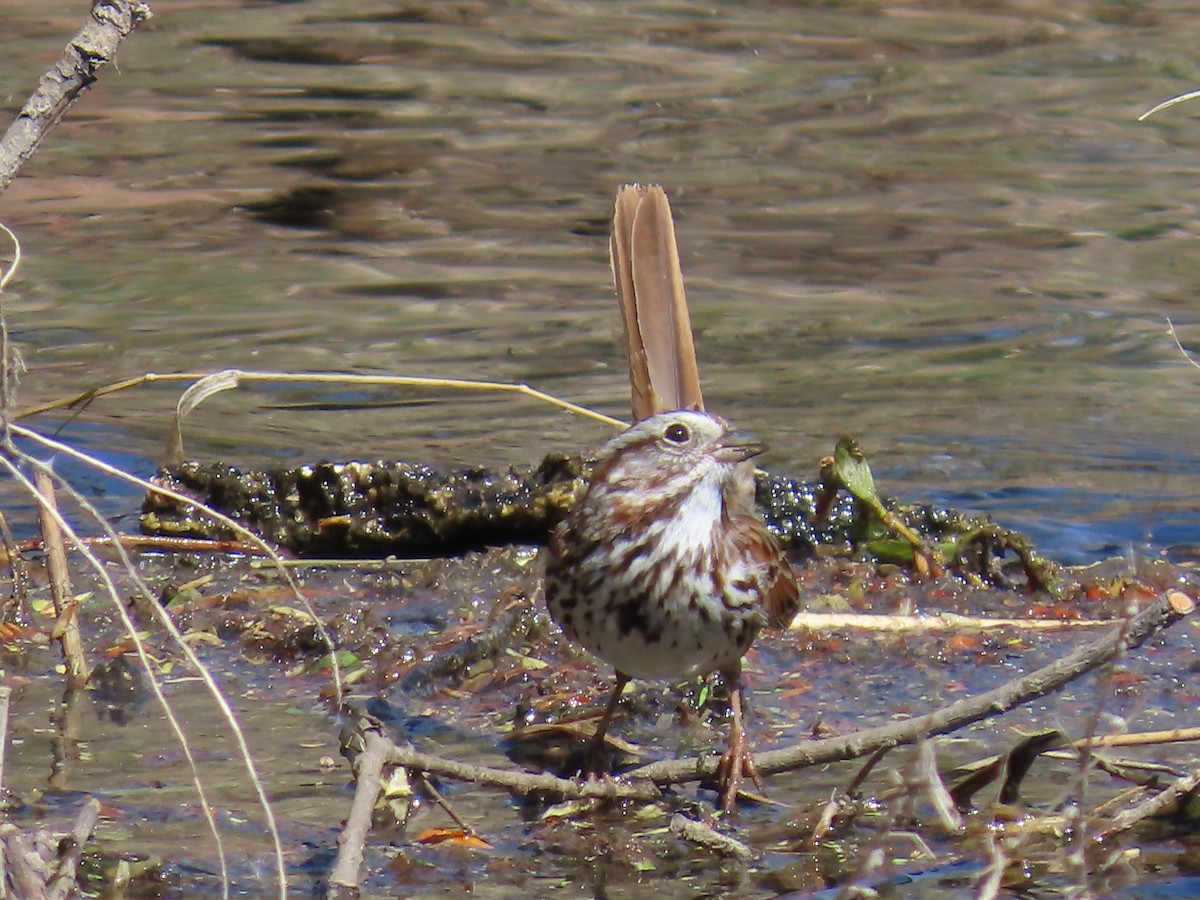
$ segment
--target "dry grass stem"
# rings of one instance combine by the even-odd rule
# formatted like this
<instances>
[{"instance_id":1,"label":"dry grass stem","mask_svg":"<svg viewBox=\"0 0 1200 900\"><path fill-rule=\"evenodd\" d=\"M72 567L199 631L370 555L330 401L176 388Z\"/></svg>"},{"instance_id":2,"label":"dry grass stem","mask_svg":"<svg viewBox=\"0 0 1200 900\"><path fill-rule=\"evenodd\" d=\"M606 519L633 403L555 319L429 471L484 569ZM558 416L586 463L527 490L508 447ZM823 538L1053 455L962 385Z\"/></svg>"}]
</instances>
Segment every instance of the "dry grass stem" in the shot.
<instances>
[{"instance_id":1,"label":"dry grass stem","mask_svg":"<svg viewBox=\"0 0 1200 900\"><path fill-rule=\"evenodd\" d=\"M145 644L131 619L120 592L104 564L87 548L81 546L78 536L55 509L52 513L62 533L76 544L77 550L103 585L105 595L116 609L140 663L148 675L147 681L174 734L189 765L200 806L217 850L224 893L228 896L228 868L223 846L190 745L182 725L173 712L156 677L156 669L147 651ZM161 611L160 623L165 619L171 624L164 625L173 633L180 648L201 673L208 676L211 691L219 708L231 718L232 712L201 663L184 641L167 613L155 601L152 605ZM59 488L104 527L108 527L102 516L74 489L55 475L49 467L28 455L17 454L23 462L58 479ZM6 469L12 478L33 496L40 498L35 486L6 454L0 454L0 468ZM150 597L148 586L141 582L131 561L126 555L123 560L126 569L139 583L139 589ZM258 780L251 761L247 761L252 780ZM280 842L278 852L281 858L282 847ZM10 447L8 452L16 454L15 449Z\"/></svg>"},{"instance_id":2,"label":"dry grass stem","mask_svg":"<svg viewBox=\"0 0 1200 900\"><path fill-rule=\"evenodd\" d=\"M40 444L51 451L70 457L105 474L134 485L147 492L154 492L182 503L190 504L221 525L241 536L246 543L256 548L273 562L295 600L311 615L319 637L330 653L336 656L336 646L330 633L300 589L299 585L279 554L259 536L227 516L202 504L194 498L142 479L63 443L22 426L10 425L10 432ZM119 558L129 569L139 587L149 598L153 595L137 575L117 533L97 512L93 511L102 527L110 545L116 549ZM340 667L334 658L332 669L335 692L339 705L344 692ZM175 628L168 615L164 623L170 630ZM74 538L77 547L83 547L83 543Z\"/></svg>"},{"instance_id":3,"label":"dry grass stem","mask_svg":"<svg viewBox=\"0 0 1200 900\"><path fill-rule=\"evenodd\" d=\"M1145 746L1184 742L1200 741L1200 727L1189 727L1157 731L1094 736L1080 739L1071 743L1069 746L1079 749L1085 748Z\"/></svg>"},{"instance_id":4,"label":"dry grass stem","mask_svg":"<svg viewBox=\"0 0 1200 900\"><path fill-rule=\"evenodd\" d=\"M0 789L4 784L4 769L6 757L7 739L9 720L9 708L11 697L11 687L4 685L0 685Z\"/></svg>"},{"instance_id":5,"label":"dry grass stem","mask_svg":"<svg viewBox=\"0 0 1200 900\"><path fill-rule=\"evenodd\" d=\"M1200 91L1191 91L1178 95L1160 103L1149 110L1139 115L1137 121L1141 122L1146 120L1157 113L1193 99L1200 97Z\"/></svg>"},{"instance_id":6,"label":"dry grass stem","mask_svg":"<svg viewBox=\"0 0 1200 900\"><path fill-rule=\"evenodd\" d=\"M294 373L230 369L215 373L147 373L137 377L110 384L72 396L20 410L11 417L15 421L48 411L73 408L114 393L156 383L200 382L215 378L220 383L293 383L443 389L498 394L511 394L532 399L617 428L628 427L626 423L522 384L473 380L409 376L354 375L337 373Z\"/></svg>"},{"instance_id":7,"label":"dry grass stem","mask_svg":"<svg viewBox=\"0 0 1200 900\"><path fill-rule=\"evenodd\" d=\"M939 773L936 760L936 753L933 742L926 740L918 743L914 767L918 777L925 787L932 806L941 824L948 833L957 833L963 829L964 824L954 802Z\"/></svg>"}]
</instances>

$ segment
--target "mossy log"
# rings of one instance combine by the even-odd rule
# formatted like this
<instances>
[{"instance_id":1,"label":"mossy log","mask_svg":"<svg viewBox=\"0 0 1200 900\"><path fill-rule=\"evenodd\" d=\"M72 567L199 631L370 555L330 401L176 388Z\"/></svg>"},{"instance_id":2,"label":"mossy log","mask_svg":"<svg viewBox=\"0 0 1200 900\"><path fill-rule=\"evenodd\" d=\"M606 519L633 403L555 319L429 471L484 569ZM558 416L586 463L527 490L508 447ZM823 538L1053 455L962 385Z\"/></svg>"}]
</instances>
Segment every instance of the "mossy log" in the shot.
<instances>
[{"instance_id":1,"label":"mossy log","mask_svg":"<svg viewBox=\"0 0 1200 900\"><path fill-rule=\"evenodd\" d=\"M326 462L294 468L260 471L238 469L218 463L188 462L159 471L155 483L199 500L279 546L303 556L423 557L453 555L485 547L518 543L543 544L585 486L590 463L580 457L551 454L535 467L496 471L480 468L446 471L407 462ZM845 491L834 494L827 482L759 473L757 498L768 523L796 560L817 554L860 555L899 565L912 562L914 550L882 526L877 516ZM934 546L951 572L990 584L1026 583L1036 588L1051 588L1055 569L1036 556L1025 537L982 519L932 506L904 506L888 501L885 506L922 538L921 553ZM165 536L228 539L235 536L205 515L197 505L179 502L155 491L142 504L142 531Z\"/></svg>"}]
</instances>

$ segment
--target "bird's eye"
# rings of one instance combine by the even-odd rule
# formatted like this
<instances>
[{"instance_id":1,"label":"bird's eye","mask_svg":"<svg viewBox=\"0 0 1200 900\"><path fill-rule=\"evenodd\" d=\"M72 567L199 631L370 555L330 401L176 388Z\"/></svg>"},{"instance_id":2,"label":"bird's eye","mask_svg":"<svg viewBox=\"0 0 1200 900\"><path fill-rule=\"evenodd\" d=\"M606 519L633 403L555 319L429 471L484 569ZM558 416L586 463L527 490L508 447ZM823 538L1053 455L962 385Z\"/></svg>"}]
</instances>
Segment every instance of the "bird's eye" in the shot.
<instances>
[{"instance_id":1,"label":"bird's eye","mask_svg":"<svg viewBox=\"0 0 1200 900\"><path fill-rule=\"evenodd\" d=\"M665 439L671 443L680 444L686 443L690 437L690 433L688 429L685 425L678 423L674 423L667 427L664 432Z\"/></svg>"}]
</instances>

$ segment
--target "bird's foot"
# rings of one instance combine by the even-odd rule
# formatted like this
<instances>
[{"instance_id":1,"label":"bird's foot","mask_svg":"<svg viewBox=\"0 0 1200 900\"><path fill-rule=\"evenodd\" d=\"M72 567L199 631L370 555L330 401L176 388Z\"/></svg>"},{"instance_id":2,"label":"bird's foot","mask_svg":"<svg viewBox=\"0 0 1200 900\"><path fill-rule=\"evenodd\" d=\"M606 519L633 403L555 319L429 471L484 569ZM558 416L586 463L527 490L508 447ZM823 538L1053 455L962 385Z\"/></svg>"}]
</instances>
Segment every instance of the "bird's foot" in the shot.
<instances>
[{"instance_id":1,"label":"bird's foot","mask_svg":"<svg viewBox=\"0 0 1200 900\"><path fill-rule=\"evenodd\" d=\"M728 813L733 810L739 796L757 799L764 793L764 787L756 767L746 734L743 728L735 727L731 734L729 746L718 765L717 778L721 810ZM748 795L744 787L747 776L757 790L758 795Z\"/></svg>"}]
</instances>

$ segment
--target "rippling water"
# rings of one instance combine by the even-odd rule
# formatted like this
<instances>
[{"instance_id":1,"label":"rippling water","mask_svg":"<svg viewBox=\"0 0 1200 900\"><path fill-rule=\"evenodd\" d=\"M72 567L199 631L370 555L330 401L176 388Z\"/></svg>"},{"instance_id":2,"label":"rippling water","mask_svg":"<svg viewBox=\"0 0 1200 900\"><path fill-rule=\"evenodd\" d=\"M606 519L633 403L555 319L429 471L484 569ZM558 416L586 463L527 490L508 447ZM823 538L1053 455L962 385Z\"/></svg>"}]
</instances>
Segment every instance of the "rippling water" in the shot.
<instances>
[{"instance_id":1,"label":"rippling water","mask_svg":"<svg viewBox=\"0 0 1200 900\"><path fill-rule=\"evenodd\" d=\"M625 180L661 181L672 196L709 405L772 441L771 468L806 475L843 431L861 439L885 492L979 509L1030 530L1060 557L1085 560L1143 545L1200 544L1194 505L1200 466L1190 423L1199 372L1184 363L1165 331L1169 315L1186 343L1200 343L1195 303L1198 106L1180 106L1139 125L1137 113L1198 83L1188 4L995 2L981 5L633 2L213 3L161 5L0 201L0 215L23 239L26 263L10 297L10 322L29 366L19 397L27 405L141 373L239 368L421 374L524 382L620 416L628 403L605 240L613 192ZM600 427L530 403L439 394L315 390L291 386L221 395L189 419L190 453L246 463L380 455L501 465L599 441ZM180 387L155 385L98 401L62 436L153 466ZM9 49L0 65L13 112L78 24L79 3L6 4Z\"/></svg>"},{"instance_id":2,"label":"rippling water","mask_svg":"<svg viewBox=\"0 0 1200 900\"><path fill-rule=\"evenodd\" d=\"M1140 111L1198 85L1194 4L1085 2L606 2L447 0L441 2L158 0L155 19L138 32L0 200L0 218L20 234L26 260L4 302L26 365L17 405L28 406L148 372L203 372L226 368L408 374L523 382L619 416L628 406L618 318L607 266L607 232L615 187L626 181L662 181L672 198L709 406L773 442L770 468L806 476L844 431L859 437L885 493L989 512L1068 561L1200 545L1200 459L1191 425L1199 379L1166 334L1170 316L1186 346L1200 350L1197 190L1200 102L1137 123ZM602 427L528 401L452 394L276 385L220 394L188 418L188 452L250 466L377 456L496 466L597 443ZM328 848L348 796L314 774L317 754L334 753L325 715L313 688L232 663L222 682L246 718L293 848ZM76 782L115 795L129 845L172 852L197 819L189 797L163 790L179 759L155 756L166 732L156 718L139 718L129 728L87 726ZM154 384L98 400L77 417L47 414L34 423L108 460L148 475L160 456L181 384ZM85 2L0 3L7 38L0 66L7 108L14 113L80 22ZM8 780L24 795L45 783L46 710L56 702L58 679L36 660L16 693ZM528 895L525 828L505 824L492 862L392 874L441 891L444 878L477 881L494 896ZM62 458L57 467L114 518L136 513L139 494ZM209 764L228 758L224 725L197 707L186 676L170 687ZM849 690L903 696L906 671L865 674L840 663L822 674ZM260 827L237 819L253 797L218 793L239 826L237 872L258 871ZM31 532L32 508L9 483L0 483L0 507L20 534ZM1139 724L1161 713L1148 686L1108 705ZM688 877L658 882L688 896L725 877L703 858ZM304 879L325 875L321 851L289 859ZM571 855L549 841L548 883L573 867ZM131 761L146 782L145 808L126 797ZM340 575L314 594L337 607L346 590ZM483 809L510 817L507 796L489 794ZM75 796L60 789L38 801L51 807ZM804 775L790 797L822 787ZM956 884L914 889L966 896ZM841 693L794 700L836 705ZM382 600L404 600L381 581Z\"/></svg>"}]
</instances>

